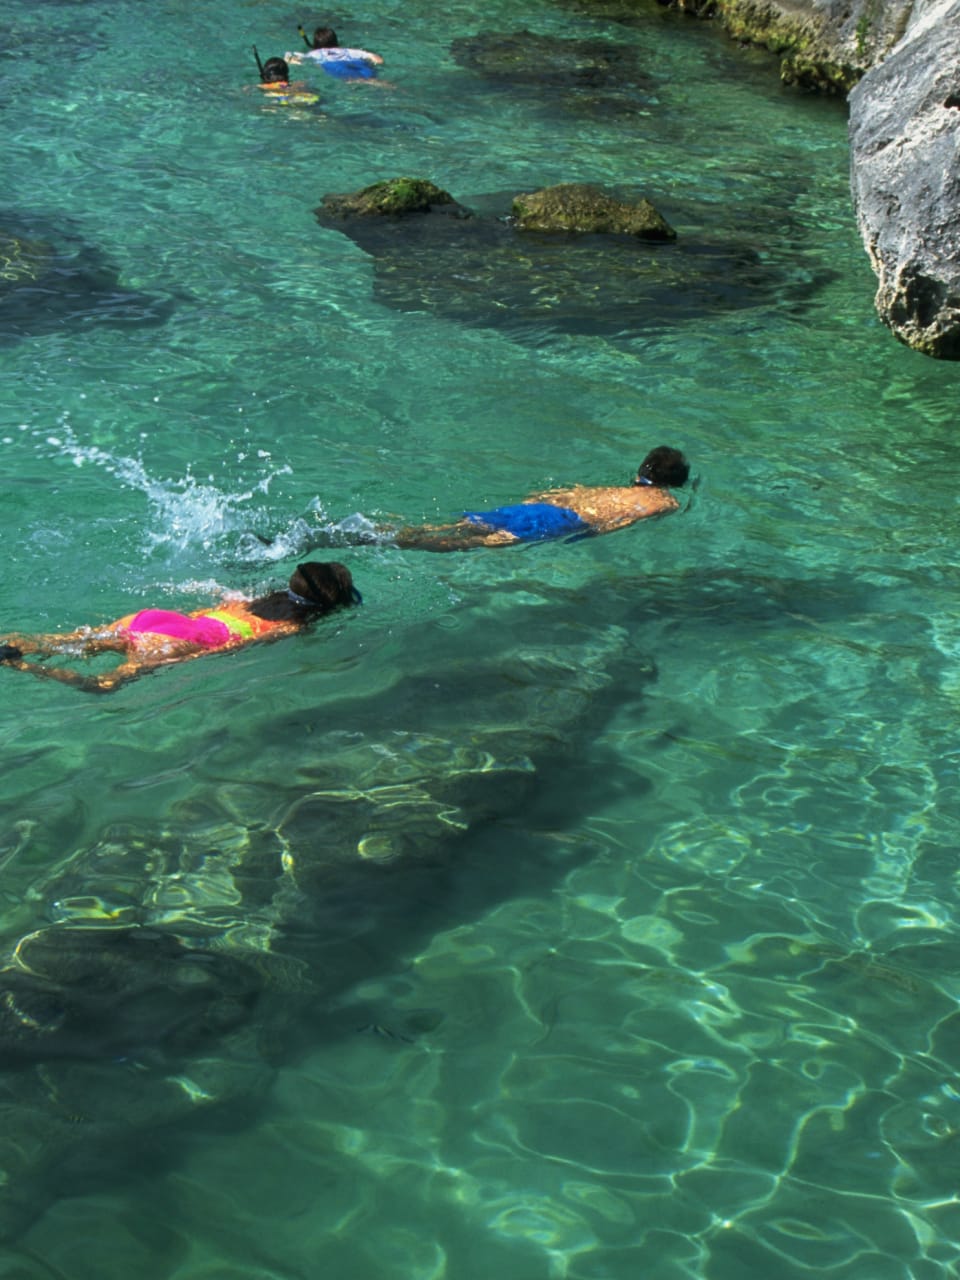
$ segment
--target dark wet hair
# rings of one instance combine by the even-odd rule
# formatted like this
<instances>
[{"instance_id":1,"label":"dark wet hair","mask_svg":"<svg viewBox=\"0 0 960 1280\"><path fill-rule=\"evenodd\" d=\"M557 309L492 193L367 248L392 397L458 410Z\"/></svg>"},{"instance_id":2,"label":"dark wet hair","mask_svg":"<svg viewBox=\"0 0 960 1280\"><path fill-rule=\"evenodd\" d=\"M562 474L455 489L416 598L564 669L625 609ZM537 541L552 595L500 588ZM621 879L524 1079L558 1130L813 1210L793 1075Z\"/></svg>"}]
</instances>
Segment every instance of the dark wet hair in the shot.
<instances>
[{"instance_id":1,"label":"dark wet hair","mask_svg":"<svg viewBox=\"0 0 960 1280\"><path fill-rule=\"evenodd\" d=\"M313 33L313 49L333 47L339 47L339 42L336 34L330 27L317 27Z\"/></svg>"},{"instance_id":2,"label":"dark wet hair","mask_svg":"<svg viewBox=\"0 0 960 1280\"><path fill-rule=\"evenodd\" d=\"M297 566L297 570L291 577L289 584L290 591L327 610L355 602L357 593L349 570L340 562L307 562Z\"/></svg>"},{"instance_id":3,"label":"dark wet hair","mask_svg":"<svg viewBox=\"0 0 960 1280\"><path fill-rule=\"evenodd\" d=\"M659 446L650 451L641 464L634 484L650 484L660 487L683 487L689 476L689 464L680 450L666 446Z\"/></svg>"},{"instance_id":4,"label":"dark wet hair","mask_svg":"<svg viewBox=\"0 0 960 1280\"><path fill-rule=\"evenodd\" d=\"M284 59L278 57L268 58L263 65L261 75L263 83L289 82L289 66Z\"/></svg>"},{"instance_id":5,"label":"dark wet hair","mask_svg":"<svg viewBox=\"0 0 960 1280\"><path fill-rule=\"evenodd\" d=\"M304 625L315 618L343 606L360 603L361 597L354 585L350 571L340 562L307 562L299 565L289 581L289 589L272 592L249 603L247 607L252 614L270 621L289 621Z\"/></svg>"}]
</instances>

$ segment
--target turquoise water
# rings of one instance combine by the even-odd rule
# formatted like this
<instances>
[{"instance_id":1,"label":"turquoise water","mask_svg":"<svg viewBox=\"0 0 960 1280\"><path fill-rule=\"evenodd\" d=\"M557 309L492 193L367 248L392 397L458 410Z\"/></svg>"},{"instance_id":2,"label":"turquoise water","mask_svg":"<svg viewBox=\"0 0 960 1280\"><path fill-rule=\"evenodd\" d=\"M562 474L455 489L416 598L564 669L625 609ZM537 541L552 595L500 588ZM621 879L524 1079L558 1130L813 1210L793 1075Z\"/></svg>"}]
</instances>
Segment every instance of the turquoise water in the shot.
<instances>
[{"instance_id":1,"label":"turquoise water","mask_svg":"<svg viewBox=\"0 0 960 1280\"><path fill-rule=\"evenodd\" d=\"M849 208L844 107L781 90L771 60L653 6L629 26L552 4L381 4L333 15L342 38L383 53L391 89L323 82L319 109L269 109L256 96L254 59L296 47L297 10L260 4L0 3L3 18L4 232L31 241L31 272L0 298L3 629L48 632L115 617L141 604L197 605L222 590L259 591L287 577L313 540L337 540L362 518L418 521L509 501L550 484L624 482L652 444L682 446L696 472L681 514L592 542L436 557L371 545L343 549L366 603L302 638L157 673L103 700L2 671L1 918L5 963L0 1019L0 1276L196 1280L284 1277L722 1280L746 1277L933 1280L953 1274L960 1250L957 718L959 711L957 372L900 348L872 315L873 282ZM512 193L571 179L650 196L679 232L678 255L651 259L647 294L607 307L615 283L593 267L563 299L526 274L375 257L313 217L322 197L405 172L430 177L470 206L505 211ZM452 56L454 39L526 30L545 37L618 42L622 74L590 83L494 78Z\"/></svg>"}]
</instances>

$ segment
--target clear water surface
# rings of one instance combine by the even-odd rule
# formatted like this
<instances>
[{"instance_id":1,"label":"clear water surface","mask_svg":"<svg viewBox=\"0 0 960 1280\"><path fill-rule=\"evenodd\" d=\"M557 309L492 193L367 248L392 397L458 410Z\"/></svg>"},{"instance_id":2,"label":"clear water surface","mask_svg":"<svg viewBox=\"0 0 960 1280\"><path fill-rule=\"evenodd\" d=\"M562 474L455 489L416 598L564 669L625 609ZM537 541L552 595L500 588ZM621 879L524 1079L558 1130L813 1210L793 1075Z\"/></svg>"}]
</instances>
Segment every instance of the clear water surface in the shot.
<instances>
[{"instance_id":1,"label":"clear water surface","mask_svg":"<svg viewBox=\"0 0 960 1280\"><path fill-rule=\"evenodd\" d=\"M542 0L443 5L391 0L332 14L343 38L383 53L391 88L323 83L319 107L271 110L258 98L252 44L266 57L294 47L302 12L281 4L0 2L4 173L0 412L3 630L64 630L149 603L187 606L283 580L315 540L340 541L365 520L444 518L557 482L623 482L654 443L685 448L697 478L677 516L598 540L449 557L345 546L365 605L293 641L169 669L102 699L0 671L3 994L0 1010L0 1275L78 1280L293 1278L659 1280L827 1277L844 1280L936 1280L953 1274L960 1254L958 800L960 462L953 443L959 372L901 349L872 315L872 279L849 208L844 107L781 90L772 60L653 5L627 24ZM374 256L312 215L323 196L408 172L429 177L471 206L504 212L510 194L559 181L589 181L653 199L679 232L634 306L594 264L565 303L540 277ZM607 77L502 77L453 52L458 39L526 31L550 40L612 41L627 69Z\"/></svg>"}]
</instances>

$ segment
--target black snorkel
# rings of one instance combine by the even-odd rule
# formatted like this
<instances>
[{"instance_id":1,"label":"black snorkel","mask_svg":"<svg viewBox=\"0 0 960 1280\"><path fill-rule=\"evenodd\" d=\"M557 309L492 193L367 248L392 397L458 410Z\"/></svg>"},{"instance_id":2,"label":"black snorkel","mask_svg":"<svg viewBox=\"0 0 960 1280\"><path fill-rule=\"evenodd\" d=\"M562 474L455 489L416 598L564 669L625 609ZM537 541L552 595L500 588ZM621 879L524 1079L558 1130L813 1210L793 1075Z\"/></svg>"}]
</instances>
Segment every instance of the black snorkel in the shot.
<instances>
[{"instance_id":1,"label":"black snorkel","mask_svg":"<svg viewBox=\"0 0 960 1280\"><path fill-rule=\"evenodd\" d=\"M264 66L260 58L256 45L252 46L259 72L261 83L267 83L266 74L265 76Z\"/></svg>"},{"instance_id":2,"label":"black snorkel","mask_svg":"<svg viewBox=\"0 0 960 1280\"><path fill-rule=\"evenodd\" d=\"M298 31L302 36L305 46L309 51L312 47L311 43L306 33L302 24L298 24Z\"/></svg>"}]
</instances>

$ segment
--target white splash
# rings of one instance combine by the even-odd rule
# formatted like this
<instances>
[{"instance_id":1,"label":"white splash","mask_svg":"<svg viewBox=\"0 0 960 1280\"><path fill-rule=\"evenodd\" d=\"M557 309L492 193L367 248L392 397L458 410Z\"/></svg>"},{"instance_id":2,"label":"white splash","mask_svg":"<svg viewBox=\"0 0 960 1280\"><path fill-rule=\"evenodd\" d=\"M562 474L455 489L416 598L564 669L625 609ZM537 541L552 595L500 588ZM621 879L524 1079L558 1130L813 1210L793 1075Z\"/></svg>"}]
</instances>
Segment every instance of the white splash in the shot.
<instances>
[{"instance_id":1,"label":"white splash","mask_svg":"<svg viewBox=\"0 0 960 1280\"><path fill-rule=\"evenodd\" d=\"M163 547L177 551L199 548L209 552L228 535L240 533L245 537L255 537L247 531L263 517L251 505L259 496L266 494L276 476L292 473L286 465L271 468L249 488L235 492L224 491L211 476L205 481L198 480L189 469L182 477L156 478L150 474L141 458L117 454L95 445L82 444L76 437L65 415L59 423L59 434L46 436L45 443L61 456L68 458L78 467L96 466L112 476L123 486L141 492L149 503L150 515L144 535L146 549L151 552ZM270 454L258 453L261 463Z\"/></svg>"}]
</instances>

